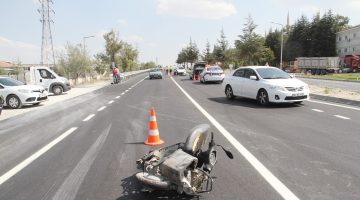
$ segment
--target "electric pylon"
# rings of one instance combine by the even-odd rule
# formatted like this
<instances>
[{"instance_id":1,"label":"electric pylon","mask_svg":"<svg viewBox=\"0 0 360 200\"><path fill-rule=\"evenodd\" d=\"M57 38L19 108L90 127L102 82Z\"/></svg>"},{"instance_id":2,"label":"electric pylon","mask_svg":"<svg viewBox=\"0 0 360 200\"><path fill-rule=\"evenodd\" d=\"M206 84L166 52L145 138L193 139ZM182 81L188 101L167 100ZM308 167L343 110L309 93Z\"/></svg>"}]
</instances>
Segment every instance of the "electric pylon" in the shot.
<instances>
[{"instance_id":1,"label":"electric pylon","mask_svg":"<svg viewBox=\"0 0 360 200\"><path fill-rule=\"evenodd\" d=\"M39 0L40 4L41 2L41 8L37 10L40 13L41 17L40 21L42 24L42 36L41 57L41 65L45 65L49 67L50 63L54 65L55 67L55 59L53 45L52 35L51 28L51 24L55 22L52 19L52 15L55 15L55 13L53 9L52 10L53 1L51 0ZM50 59L52 59L52 63L51 61Z\"/></svg>"}]
</instances>

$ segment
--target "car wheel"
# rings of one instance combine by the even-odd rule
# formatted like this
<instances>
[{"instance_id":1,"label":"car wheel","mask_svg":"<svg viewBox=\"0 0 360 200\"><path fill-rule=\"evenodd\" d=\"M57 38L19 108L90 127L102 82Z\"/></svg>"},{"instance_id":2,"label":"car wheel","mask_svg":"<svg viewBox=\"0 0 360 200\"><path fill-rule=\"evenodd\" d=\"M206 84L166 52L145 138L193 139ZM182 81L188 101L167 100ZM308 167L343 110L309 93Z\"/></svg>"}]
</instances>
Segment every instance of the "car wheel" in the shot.
<instances>
[{"instance_id":1,"label":"car wheel","mask_svg":"<svg viewBox=\"0 0 360 200\"><path fill-rule=\"evenodd\" d=\"M57 85L55 86L53 86L52 90L55 96L56 95L61 95L63 92L63 88L61 86Z\"/></svg>"},{"instance_id":2,"label":"car wheel","mask_svg":"<svg viewBox=\"0 0 360 200\"><path fill-rule=\"evenodd\" d=\"M225 90L225 92L227 99L231 100L234 99L233 91L231 86L228 85Z\"/></svg>"},{"instance_id":3,"label":"car wheel","mask_svg":"<svg viewBox=\"0 0 360 200\"><path fill-rule=\"evenodd\" d=\"M22 104L19 98L15 95L10 95L7 99L7 106L8 106L13 109L17 109L22 107Z\"/></svg>"},{"instance_id":4,"label":"car wheel","mask_svg":"<svg viewBox=\"0 0 360 200\"><path fill-rule=\"evenodd\" d=\"M257 101L259 104L264 106L269 104L269 101L268 94L265 89L260 89L262 90L259 90L257 97Z\"/></svg>"}]
</instances>

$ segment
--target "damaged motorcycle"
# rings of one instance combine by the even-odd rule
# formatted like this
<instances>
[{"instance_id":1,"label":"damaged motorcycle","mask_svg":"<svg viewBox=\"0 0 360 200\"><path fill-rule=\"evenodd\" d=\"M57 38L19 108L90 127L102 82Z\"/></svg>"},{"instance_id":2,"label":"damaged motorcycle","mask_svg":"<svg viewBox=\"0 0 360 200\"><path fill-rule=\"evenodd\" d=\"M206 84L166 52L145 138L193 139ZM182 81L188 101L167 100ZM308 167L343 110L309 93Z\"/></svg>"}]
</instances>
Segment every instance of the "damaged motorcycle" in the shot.
<instances>
[{"instance_id":1,"label":"damaged motorcycle","mask_svg":"<svg viewBox=\"0 0 360 200\"><path fill-rule=\"evenodd\" d=\"M195 195L206 192L211 192L213 185L213 179L210 174L217 161L217 146L221 147L229 158L233 160L233 156L231 152L220 145L214 142L214 135L212 131L209 135L210 126L206 124L195 126L191 131L185 142L186 143L179 143L152 151L145 155L140 159L136 161L138 168L142 170L142 172L137 173L136 177L143 185L143 191L164 190L175 190L180 194L184 193L188 195ZM204 151L205 145L208 141L208 148Z\"/></svg>"}]
</instances>

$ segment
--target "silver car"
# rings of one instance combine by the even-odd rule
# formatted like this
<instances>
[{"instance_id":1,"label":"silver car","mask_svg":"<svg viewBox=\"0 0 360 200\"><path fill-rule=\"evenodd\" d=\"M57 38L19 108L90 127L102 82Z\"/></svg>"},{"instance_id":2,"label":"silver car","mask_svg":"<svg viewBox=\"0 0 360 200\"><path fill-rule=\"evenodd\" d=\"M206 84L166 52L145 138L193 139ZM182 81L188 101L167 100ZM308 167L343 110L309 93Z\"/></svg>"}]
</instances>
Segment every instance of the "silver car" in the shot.
<instances>
[{"instance_id":1,"label":"silver car","mask_svg":"<svg viewBox=\"0 0 360 200\"><path fill-rule=\"evenodd\" d=\"M162 79L162 70L159 68L154 69L150 70L149 75L149 79L159 78Z\"/></svg>"}]
</instances>

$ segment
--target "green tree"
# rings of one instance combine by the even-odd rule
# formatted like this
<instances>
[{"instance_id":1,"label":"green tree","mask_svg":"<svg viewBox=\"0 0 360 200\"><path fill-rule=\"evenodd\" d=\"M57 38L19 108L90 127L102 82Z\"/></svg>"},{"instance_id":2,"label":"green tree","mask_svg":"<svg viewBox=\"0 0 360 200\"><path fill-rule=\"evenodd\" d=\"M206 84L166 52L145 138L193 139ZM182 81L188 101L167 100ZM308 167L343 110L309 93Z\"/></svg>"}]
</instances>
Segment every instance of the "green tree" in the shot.
<instances>
[{"instance_id":1,"label":"green tree","mask_svg":"<svg viewBox=\"0 0 360 200\"><path fill-rule=\"evenodd\" d=\"M111 62L110 63L110 59L106 54L102 53L99 53L95 55L95 59L94 63L96 72L100 74L103 74L108 71L109 67L108 67Z\"/></svg>"},{"instance_id":2,"label":"green tree","mask_svg":"<svg viewBox=\"0 0 360 200\"><path fill-rule=\"evenodd\" d=\"M122 47L122 43L123 44L118 37L118 36L113 29L109 32L104 34L103 36L105 40L105 47L106 53L109 57L110 58L110 62L117 62L116 55L118 54Z\"/></svg>"},{"instance_id":3,"label":"green tree","mask_svg":"<svg viewBox=\"0 0 360 200\"><path fill-rule=\"evenodd\" d=\"M73 45L69 43L68 42L65 46L65 52L64 52L59 56L58 63L58 69L59 73L68 77L69 78L75 79L75 81L80 77L84 77L89 74L93 72L92 62L90 56L86 50L84 53L84 50L81 45Z\"/></svg>"},{"instance_id":4,"label":"green tree","mask_svg":"<svg viewBox=\"0 0 360 200\"><path fill-rule=\"evenodd\" d=\"M237 50L238 58L243 60L243 64L248 65L255 65L260 64L261 60L261 56L263 51L265 41L264 38L259 35L255 33L255 28L258 26L254 24L253 20L250 15L246 19L247 22L243 25L245 26L242 31L243 31L242 35L239 35L240 39L235 41L235 46Z\"/></svg>"},{"instance_id":5,"label":"green tree","mask_svg":"<svg viewBox=\"0 0 360 200\"><path fill-rule=\"evenodd\" d=\"M277 30L274 31L270 30L266 37L265 42L265 46L271 49L274 53L275 58L274 61L276 63L270 63L269 61L269 64L274 65L280 63L281 51L281 31ZM283 52L285 52L284 49Z\"/></svg>"},{"instance_id":6,"label":"green tree","mask_svg":"<svg viewBox=\"0 0 360 200\"><path fill-rule=\"evenodd\" d=\"M287 41L285 45L286 51L284 51L285 53L285 60L289 60L290 61L295 60L295 58L302 56L310 56L311 54L311 29L310 27L311 25L308 20L305 16L302 16L295 24L292 29L290 33Z\"/></svg>"},{"instance_id":7,"label":"green tree","mask_svg":"<svg viewBox=\"0 0 360 200\"><path fill-rule=\"evenodd\" d=\"M205 50L203 51L202 56L203 61L204 61L209 64L213 63L214 61L213 54L211 52L211 47L209 41L207 41Z\"/></svg>"},{"instance_id":8,"label":"green tree","mask_svg":"<svg viewBox=\"0 0 360 200\"><path fill-rule=\"evenodd\" d=\"M214 44L213 54L215 61L218 62L225 63L227 61L226 54L227 53L225 53L229 46L228 42L224 33L224 32L223 28L220 33L220 39L217 40L217 44L215 46Z\"/></svg>"}]
</instances>

